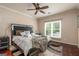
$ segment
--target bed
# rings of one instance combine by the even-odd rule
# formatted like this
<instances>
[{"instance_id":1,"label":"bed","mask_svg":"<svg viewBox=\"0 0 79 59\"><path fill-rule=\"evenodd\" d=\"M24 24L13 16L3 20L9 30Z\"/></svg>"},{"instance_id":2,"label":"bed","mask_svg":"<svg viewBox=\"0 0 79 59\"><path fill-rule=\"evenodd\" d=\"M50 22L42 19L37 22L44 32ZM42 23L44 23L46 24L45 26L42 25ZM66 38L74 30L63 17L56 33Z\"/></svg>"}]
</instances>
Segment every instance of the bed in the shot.
<instances>
[{"instance_id":1,"label":"bed","mask_svg":"<svg viewBox=\"0 0 79 59\"><path fill-rule=\"evenodd\" d=\"M27 55L29 50L34 47L42 49L44 52L46 50L47 42L46 37L38 36L39 35L35 36L28 36L30 37L25 36L21 36L21 34L20 33L25 31L29 31L31 35L32 32L33 34L33 27L29 25L16 24L12 24L11 27L12 36L11 34L12 41L11 41L13 45L14 45L18 48L23 52L25 56ZM43 39L45 40L42 40Z\"/></svg>"}]
</instances>

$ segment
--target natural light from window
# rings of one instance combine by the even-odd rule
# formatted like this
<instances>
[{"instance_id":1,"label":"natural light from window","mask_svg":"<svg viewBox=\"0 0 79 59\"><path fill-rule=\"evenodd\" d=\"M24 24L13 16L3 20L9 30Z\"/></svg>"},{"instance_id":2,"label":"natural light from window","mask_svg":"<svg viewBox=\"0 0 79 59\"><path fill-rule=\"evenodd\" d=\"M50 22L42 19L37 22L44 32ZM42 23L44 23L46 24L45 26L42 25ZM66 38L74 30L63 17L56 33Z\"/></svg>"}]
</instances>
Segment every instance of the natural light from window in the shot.
<instances>
[{"instance_id":1,"label":"natural light from window","mask_svg":"<svg viewBox=\"0 0 79 59\"><path fill-rule=\"evenodd\" d=\"M61 20L57 20L57 21L45 22L45 29L44 27L45 31L45 36L49 36L55 38L61 38Z\"/></svg>"}]
</instances>

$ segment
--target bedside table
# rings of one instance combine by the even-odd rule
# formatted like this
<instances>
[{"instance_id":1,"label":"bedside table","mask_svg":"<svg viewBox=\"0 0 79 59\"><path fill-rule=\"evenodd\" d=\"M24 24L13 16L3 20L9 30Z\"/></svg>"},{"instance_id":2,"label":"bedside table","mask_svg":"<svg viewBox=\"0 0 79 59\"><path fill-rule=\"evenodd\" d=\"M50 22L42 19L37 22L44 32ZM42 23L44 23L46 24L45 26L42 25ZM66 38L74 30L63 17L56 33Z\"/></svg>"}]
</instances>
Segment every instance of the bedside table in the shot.
<instances>
[{"instance_id":1,"label":"bedside table","mask_svg":"<svg viewBox=\"0 0 79 59\"><path fill-rule=\"evenodd\" d=\"M9 37L0 37L0 50L9 49Z\"/></svg>"}]
</instances>

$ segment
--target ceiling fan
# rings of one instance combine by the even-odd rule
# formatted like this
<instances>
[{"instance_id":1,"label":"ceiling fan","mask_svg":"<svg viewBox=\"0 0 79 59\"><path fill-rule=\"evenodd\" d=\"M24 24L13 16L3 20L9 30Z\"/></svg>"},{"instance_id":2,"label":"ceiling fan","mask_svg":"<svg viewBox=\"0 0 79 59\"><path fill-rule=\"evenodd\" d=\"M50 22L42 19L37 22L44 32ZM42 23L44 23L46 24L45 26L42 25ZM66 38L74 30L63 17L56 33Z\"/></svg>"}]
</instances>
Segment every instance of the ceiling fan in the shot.
<instances>
[{"instance_id":1,"label":"ceiling fan","mask_svg":"<svg viewBox=\"0 0 79 59\"><path fill-rule=\"evenodd\" d=\"M46 13L42 10L45 9L50 8L47 6L40 7L39 5L41 4L37 3L31 3L34 5L35 9L27 9L28 11L33 10L37 10L35 12L35 16L38 12L38 11L44 14Z\"/></svg>"}]
</instances>

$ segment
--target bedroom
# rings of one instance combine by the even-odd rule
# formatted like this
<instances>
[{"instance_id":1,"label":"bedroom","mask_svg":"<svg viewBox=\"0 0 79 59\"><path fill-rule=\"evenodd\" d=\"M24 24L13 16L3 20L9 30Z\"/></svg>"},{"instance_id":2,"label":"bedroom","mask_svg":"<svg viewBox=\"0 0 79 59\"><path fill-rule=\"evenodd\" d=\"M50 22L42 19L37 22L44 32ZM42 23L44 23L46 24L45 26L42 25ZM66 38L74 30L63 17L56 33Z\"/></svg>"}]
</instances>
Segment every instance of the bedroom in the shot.
<instances>
[{"instance_id":1,"label":"bedroom","mask_svg":"<svg viewBox=\"0 0 79 59\"><path fill-rule=\"evenodd\" d=\"M79 56L78 50L79 44L78 31L79 33L78 29L78 25L79 9L79 5L78 3L0 3L0 40L1 38L0 43L2 43L1 40L6 40L6 37L9 41L9 44L7 42L6 46L8 44L9 46L7 51L6 49L3 50L2 48L0 51L0 55L15 56L19 56L20 53L20 57L21 56L29 54L31 56L33 54L37 55L39 54L43 56L72 56L76 55ZM40 53L40 49L38 49L34 48L34 52L33 49L30 51L30 48L29 49L28 48L29 47L34 44L31 43L28 43L29 40L30 41L30 39L28 40L26 38L27 42L27 44L25 41L24 37L23 38L21 36L22 33L24 36L24 31L26 31L28 33L29 33L28 31L33 32L30 34L37 36L41 36L42 38L46 38L45 42L43 42L43 40L36 40L36 39L40 39L36 37L35 40L33 41L35 41L34 46L35 45L35 47L38 47L38 45L40 45L42 50L44 47L45 51L41 52ZM23 48L22 48L19 42L17 39L17 37L21 37L21 38L24 39L22 42L25 42L25 43L20 43L23 45L24 44ZM36 4L37 6L37 4L41 7L46 6L44 10L41 10L44 12L40 12L41 9L35 7ZM53 29L54 25L53 27L54 23L57 27L56 29ZM15 43L12 41L14 36L15 36ZM36 8L37 10L26 10L29 9L33 9ZM28 49L28 51L28 53L26 50L22 49L24 48L26 49ZM11 49L15 49L15 51L11 51ZM38 43L41 42L40 44L35 44L35 43ZM42 43L41 45L42 41L44 44L44 46ZM28 45L27 47L27 48L26 48L25 47L27 45ZM37 11L38 11L37 13L36 11ZM35 11L36 13L35 15ZM47 28L48 26L48 30ZM21 32L22 32L21 34L20 33ZM3 45L5 45L4 43ZM45 46L46 44L46 48Z\"/></svg>"}]
</instances>

